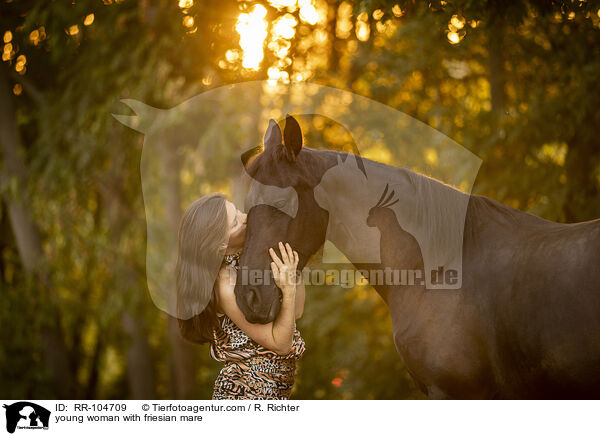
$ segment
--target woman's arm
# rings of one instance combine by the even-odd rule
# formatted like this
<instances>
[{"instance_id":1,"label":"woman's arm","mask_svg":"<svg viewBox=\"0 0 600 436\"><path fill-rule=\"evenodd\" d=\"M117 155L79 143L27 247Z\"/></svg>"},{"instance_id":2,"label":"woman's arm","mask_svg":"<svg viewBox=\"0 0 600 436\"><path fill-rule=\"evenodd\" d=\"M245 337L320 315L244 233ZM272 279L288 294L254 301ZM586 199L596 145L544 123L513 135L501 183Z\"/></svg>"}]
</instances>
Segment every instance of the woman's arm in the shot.
<instances>
[{"instance_id":1,"label":"woman's arm","mask_svg":"<svg viewBox=\"0 0 600 436\"><path fill-rule=\"evenodd\" d=\"M295 328L295 319L296 285L292 279L288 285L282 287L283 298L280 312L273 322L266 324L249 323L237 305L234 292L235 280L230 280L236 273L231 269L227 269L224 273L219 275L219 284L218 289L221 308L230 319L251 338L262 346L279 354L284 355L289 353L293 344L293 336ZM290 256L286 253L284 257L283 245L279 245L285 263L290 264ZM289 247L292 260L294 255ZM278 269L289 271L282 266Z\"/></svg>"},{"instance_id":2,"label":"woman's arm","mask_svg":"<svg viewBox=\"0 0 600 436\"><path fill-rule=\"evenodd\" d=\"M300 274L300 278L296 288L295 312L295 319L298 319L302 316L305 302L305 287L302 274Z\"/></svg>"}]
</instances>

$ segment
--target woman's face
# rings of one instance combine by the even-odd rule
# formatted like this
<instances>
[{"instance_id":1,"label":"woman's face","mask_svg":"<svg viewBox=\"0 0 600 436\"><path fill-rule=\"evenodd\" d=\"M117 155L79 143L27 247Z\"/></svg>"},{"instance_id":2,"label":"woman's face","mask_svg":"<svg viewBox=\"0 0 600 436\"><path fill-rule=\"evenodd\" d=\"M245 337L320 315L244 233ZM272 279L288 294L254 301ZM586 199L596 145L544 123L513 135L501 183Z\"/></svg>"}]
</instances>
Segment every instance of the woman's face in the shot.
<instances>
[{"instance_id":1,"label":"woman's face","mask_svg":"<svg viewBox=\"0 0 600 436\"><path fill-rule=\"evenodd\" d=\"M233 248L242 248L245 238L247 214L239 211L233 203L229 201L226 201L226 205L229 229L229 240L228 247Z\"/></svg>"}]
</instances>

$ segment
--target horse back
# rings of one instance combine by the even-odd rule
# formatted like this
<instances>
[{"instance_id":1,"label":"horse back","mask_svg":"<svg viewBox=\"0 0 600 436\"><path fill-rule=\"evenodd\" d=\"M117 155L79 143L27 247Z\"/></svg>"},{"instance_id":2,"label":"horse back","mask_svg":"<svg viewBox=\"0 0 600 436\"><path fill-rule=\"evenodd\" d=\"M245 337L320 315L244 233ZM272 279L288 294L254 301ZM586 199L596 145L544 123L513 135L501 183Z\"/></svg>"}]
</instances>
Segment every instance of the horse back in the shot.
<instances>
[{"instance_id":1,"label":"horse back","mask_svg":"<svg viewBox=\"0 0 600 436\"><path fill-rule=\"evenodd\" d=\"M487 312L492 320L495 367L504 396L524 398L531 397L571 397L576 398L600 396L600 316L600 220L582 223L562 225L558 224L535 226L519 234L509 262L498 262L505 266L504 277L497 280L500 287L492 290L489 301L492 305Z\"/></svg>"}]
</instances>

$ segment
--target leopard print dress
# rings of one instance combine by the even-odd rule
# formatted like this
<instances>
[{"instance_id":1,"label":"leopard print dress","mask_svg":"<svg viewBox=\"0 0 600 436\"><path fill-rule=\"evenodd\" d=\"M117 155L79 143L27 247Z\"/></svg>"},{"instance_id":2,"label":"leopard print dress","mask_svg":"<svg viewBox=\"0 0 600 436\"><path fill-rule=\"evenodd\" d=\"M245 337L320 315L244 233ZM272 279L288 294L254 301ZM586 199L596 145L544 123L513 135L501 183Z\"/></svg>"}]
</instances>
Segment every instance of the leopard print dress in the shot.
<instances>
[{"instance_id":1,"label":"leopard print dress","mask_svg":"<svg viewBox=\"0 0 600 436\"><path fill-rule=\"evenodd\" d=\"M212 399L289 399L294 382L296 370L296 361L301 358L305 350L305 342L295 327L293 345L291 351L285 355L280 355L264 347L253 340L230 319L226 314L217 316L219 320L218 327L213 330L213 340L210 347L210 356L216 360L225 363L215 381ZM236 267L239 258L238 254L226 256L225 262Z\"/></svg>"}]
</instances>

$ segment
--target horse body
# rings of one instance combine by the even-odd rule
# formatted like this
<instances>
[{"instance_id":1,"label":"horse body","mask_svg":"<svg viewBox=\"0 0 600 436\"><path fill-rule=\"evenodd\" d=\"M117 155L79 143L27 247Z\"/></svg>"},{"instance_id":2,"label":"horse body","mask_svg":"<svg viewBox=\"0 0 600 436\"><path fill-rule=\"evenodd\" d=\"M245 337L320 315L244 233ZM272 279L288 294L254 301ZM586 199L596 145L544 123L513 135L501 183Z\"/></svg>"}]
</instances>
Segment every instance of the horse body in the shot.
<instances>
[{"instance_id":1,"label":"horse body","mask_svg":"<svg viewBox=\"0 0 600 436\"><path fill-rule=\"evenodd\" d=\"M373 285L390 307L395 345L407 368L422 390L432 398L496 398L597 397L600 386L600 269L592 267L600 252L600 220L576 224L557 224L507 207L485 197L470 196L464 225L462 287L456 290L428 290L422 285ZM423 269L423 257L417 240L400 226L395 215L383 208L375 222L381 233L381 269ZM372 264L354 263L359 270L373 268ZM394 177L384 172L378 175L384 180ZM344 252L352 262L353 250ZM344 195L351 196L355 190L350 189ZM398 169L390 167L389 171L395 173ZM343 217L329 221L344 221ZM453 195L466 195L457 191Z\"/></svg>"},{"instance_id":2,"label":"horse body","mask_svg":"<svg viewBox=\"0 0 600 436\"><path fill-rule=\"evenodd\" d=\"M600 220L576 224L557 224L505 206L484 197L468 195L405 169L388 166L341 152L311 150L289 138L300 128L296 126L290 133L286 122L286 144L272 131L279 128L274 121L265 137L265 151L247 168L250 175L262 183L282 187L293 186L298 195L298 212L293 218L271 206L259 205L249 210L247 237L240 263L252 266L264 261L260 254L279 240L287 240L300 254L300 269L325 241L326 229L333 242L359 270L378 268L421 270L426 274L432 256L454 266L460 257L462 283L456 289L428 289L423 282L410 285L372 284L390 308L396 348L419 387L431 398L583 398L599 396L600 376ZM272 288L236 286L236 297L247 318L263 322L273 321ZM393 207L342 207L337 202L357 206L367 198L377 198L379 192L389 181L397 198ZM327 180L326 174L342 160L361 162L367 188L356 182L356 173L345 168ZM379 229L378 250L364 248L370 239L351 236L370 227ZM423 213L429 207L437 208L436 218ZM378 251L377 261L363 257L365 251L371 255ZM429 204L420 201L425 194L430 200Z\"/></svg>"},{"instance_id":3,"label":"horse body","mask_svg":"<svg viewBox=\"0 0 600 436\"><path fill-rule=\"evenodd\" d=\"M461 293L464 304L475 306L493 378L494 395L505 398L598 397L600 382L600 271L598 267L600 251L600 220L576 224L557 224L505 206L484 197L472 196L465 224L465 235L463 255L463 286Z\"/></svg>"}]
</instances>

